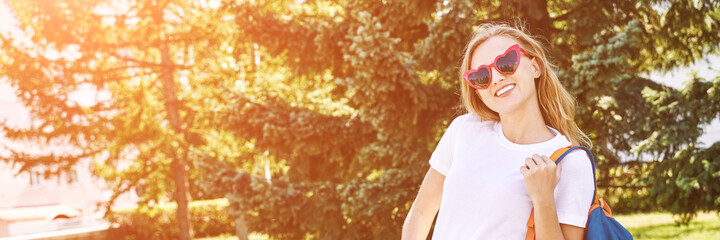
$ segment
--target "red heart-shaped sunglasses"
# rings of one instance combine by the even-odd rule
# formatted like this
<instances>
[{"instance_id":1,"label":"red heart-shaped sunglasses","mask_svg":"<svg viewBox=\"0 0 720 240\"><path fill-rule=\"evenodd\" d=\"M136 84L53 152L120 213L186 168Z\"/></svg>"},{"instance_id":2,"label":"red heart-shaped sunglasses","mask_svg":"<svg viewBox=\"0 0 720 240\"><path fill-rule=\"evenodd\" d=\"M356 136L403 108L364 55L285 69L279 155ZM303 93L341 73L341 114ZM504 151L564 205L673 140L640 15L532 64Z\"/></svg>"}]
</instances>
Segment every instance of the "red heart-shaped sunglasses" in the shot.
<instances>
[{"instance_id":1,"label":"red heart-shaped sunglasses","mask_svg":"<svg viewBox=\"0 0 720 240\"><path fill-rule=\"evenodd\" d=\"M524 54L529 57L530 55L521 48L518 43L507 49L505 53L496 57L494 61L489 65L482 65L475 69L470 69L463 74L463 79L474 88L481 90L487 89L492 81L492 74L491 67L495 67L499 72L506 75L510 75L514 74L518 67L520 60L521 54Z\"/></svg>"}]
</instances>

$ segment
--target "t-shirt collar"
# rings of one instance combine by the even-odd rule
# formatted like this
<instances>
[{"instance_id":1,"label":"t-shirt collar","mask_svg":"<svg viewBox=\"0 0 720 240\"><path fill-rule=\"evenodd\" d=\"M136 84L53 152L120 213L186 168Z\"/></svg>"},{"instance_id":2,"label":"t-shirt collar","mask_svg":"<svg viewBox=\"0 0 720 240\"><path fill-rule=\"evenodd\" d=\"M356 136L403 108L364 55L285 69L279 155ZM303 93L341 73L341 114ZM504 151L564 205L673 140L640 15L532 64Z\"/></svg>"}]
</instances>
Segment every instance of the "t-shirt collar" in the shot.
<instances>
[{"instance_id":1,"label":"t-shirt collar","mask_svg":"<svg viewBox=\"0 0 720 240\"><path fill-rule=\"evenodd\" d=\"M494 127L497 138L500 144L509 149L514 150L531 150L547 148L554 148L560 146L565 146L571 144L564 135L560 134L557 130L549 126L546 126L555 136L551 139L543 142L530 144L520 144L514 143L507 139L504 134L502 130L500 121L496 122Z\"/></svg>"}]
</instances>

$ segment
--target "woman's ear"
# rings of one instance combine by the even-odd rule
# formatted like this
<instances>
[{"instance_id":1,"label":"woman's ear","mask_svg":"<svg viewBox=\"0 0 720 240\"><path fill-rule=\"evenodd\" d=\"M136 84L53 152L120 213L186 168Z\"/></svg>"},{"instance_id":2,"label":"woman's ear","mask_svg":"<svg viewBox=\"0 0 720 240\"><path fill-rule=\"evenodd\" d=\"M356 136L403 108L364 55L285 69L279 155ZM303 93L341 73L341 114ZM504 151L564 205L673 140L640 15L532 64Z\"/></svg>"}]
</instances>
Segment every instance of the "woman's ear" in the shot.
<instances>
[{"instance_id":1,"label":"woman's ear","mask_svg":"<svg viewBox=\"0 0 720 240\"><path fill-rule=\"evenodd\" d=\"M531 60L533 69L533 74L534 78L536 78L540 77L541 73L541 70L539 65L536 60L536 58L534 58Z\"/></svg>"}]
</instances>

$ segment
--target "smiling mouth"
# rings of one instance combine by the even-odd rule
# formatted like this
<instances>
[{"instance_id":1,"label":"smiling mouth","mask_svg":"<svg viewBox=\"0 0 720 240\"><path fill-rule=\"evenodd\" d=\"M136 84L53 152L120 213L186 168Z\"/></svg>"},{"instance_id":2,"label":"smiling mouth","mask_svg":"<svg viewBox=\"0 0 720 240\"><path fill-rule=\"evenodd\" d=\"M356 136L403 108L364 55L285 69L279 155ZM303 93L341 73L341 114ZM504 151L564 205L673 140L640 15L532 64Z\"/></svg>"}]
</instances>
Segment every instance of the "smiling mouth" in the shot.
<instances>
[{"instance_id":1,"label":"smiling mouth","mask_svg":"<svg viewBox=\"0 0 720 240\"><path fill-rule=\"evenodd\" d=\"M497 97L503 96L503 94L507 93L515 88L515 84L509 84L496 91L494 95Z\"/></svg>"}]
</instances>

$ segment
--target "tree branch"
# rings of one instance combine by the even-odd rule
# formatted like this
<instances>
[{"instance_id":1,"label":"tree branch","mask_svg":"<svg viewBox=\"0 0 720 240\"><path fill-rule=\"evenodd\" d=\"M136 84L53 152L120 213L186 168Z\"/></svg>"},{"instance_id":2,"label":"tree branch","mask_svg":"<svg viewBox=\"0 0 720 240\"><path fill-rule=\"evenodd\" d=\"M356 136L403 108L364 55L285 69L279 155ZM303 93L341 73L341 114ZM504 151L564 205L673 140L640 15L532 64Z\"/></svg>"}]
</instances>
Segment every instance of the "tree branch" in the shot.
<instances>
[{"instance_id":1,"label":"tree branch","mask_svg":"<svg viewBox=\"0 0 720 240\"><path fill-rule=\"evenodd\" d=\"M578 4L576 7L566 12L565 14L551 18L549 19L552 21L557 21L566 20L570 15L574 14L578 11L590 5L591 1L589 0Z\"/></svg>"},{"instance_id":2,"label":"tree branch","mask_svg":"<svg viewBox=\"0 0 720 240\"><path fill-rule=\"evenodd\" d=\"M499 22L511 20L512 18L503 17L499 17L499 18L486 19L482 20L478 20L474 23L477 24L482 24L486 23Z\"/></svg>"},{"instance_id":3,"label":"tree branch","mask_svg":"<svg viewBox=\"0 0 720 240\"><path fill-rule=\"evenodd\" d=\"M122 60L135 63L142 65L137 67L150 67L155 68L160 67L164 67L163 64L145 61L140 60L134 58L121 56L115 53L112 53L111 55L121 60ZM184 69L189 69L192 67L190 66L174 64L168 64L169 66L173 68Z\"/></svg>"}]
</instances>

